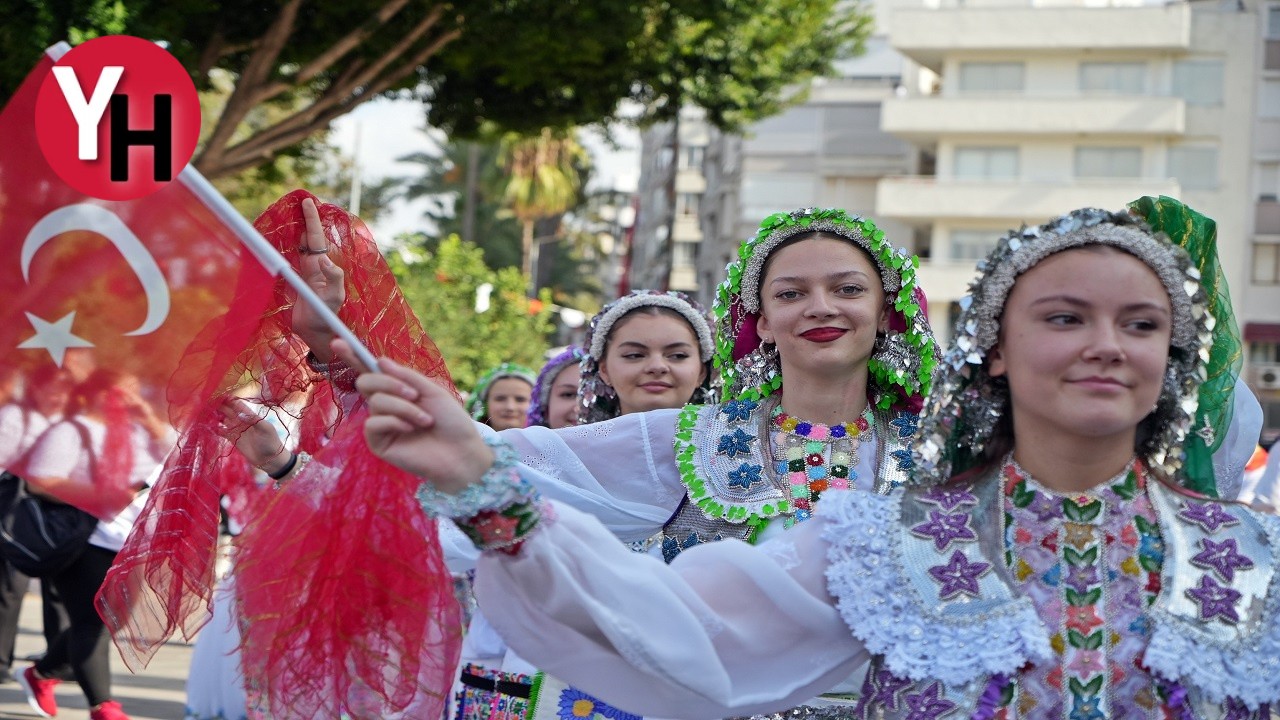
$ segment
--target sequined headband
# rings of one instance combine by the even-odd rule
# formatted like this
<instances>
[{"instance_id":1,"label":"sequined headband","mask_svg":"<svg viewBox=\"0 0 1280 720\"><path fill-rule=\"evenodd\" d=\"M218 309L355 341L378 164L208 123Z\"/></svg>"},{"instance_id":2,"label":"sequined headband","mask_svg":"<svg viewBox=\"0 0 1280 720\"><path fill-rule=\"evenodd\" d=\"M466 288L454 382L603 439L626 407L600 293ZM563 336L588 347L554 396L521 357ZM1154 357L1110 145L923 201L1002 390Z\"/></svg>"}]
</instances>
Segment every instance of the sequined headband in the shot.
<instances>
[{"instance_id":1,"label":"sequined headband","mask_svg":"<svg viewBox=\"0 0 1280 720\"><path fill-rule=\"evenodd\" d=\"M1054 253L1090 245L1107 245L1131 254L1152 269L1168 293L1173 311L1172 346L1160 399L1149 418L1151 432L1137 449L1150 468L1173 480L1184 466L1182 447L1195 419L1199 388L1206 378L1206 360L1212 347L1214 318L1206 309L1207 300L1198 271L1186 252L1129 212L1115 213L1090 208L1078 210L1041 226L1014 231L1001 238L987 259L978 264L979 276L970 284L969 295L959 301L962 311L954 329L952 345L944 357L923 415L919 442L915 450L915 483L940 483L983 462L983 451L1009 406L1008 387L990 376L985 365L987 353L997 341L1004 305L1017 277Z\"/></svg>"},{"instance_id":2,"label":"sequined headband","mask_svg":"<svg viewBox=\"0 0 1280 720\"><path fill-rule=\"evenodd\" d=\"M590 343L586 351L596 362L603 358L606 345L614 324L628 313L638 308L649 306L667 308L679 313L689 324L697 337L700 350L700 360L705 362L710 360L714 348L711 329L705 314L699 308L695 308L692 300L681 294L650 291L638 291L615 300L603 310L592 327Z\"/></svg>"}]
</instances>

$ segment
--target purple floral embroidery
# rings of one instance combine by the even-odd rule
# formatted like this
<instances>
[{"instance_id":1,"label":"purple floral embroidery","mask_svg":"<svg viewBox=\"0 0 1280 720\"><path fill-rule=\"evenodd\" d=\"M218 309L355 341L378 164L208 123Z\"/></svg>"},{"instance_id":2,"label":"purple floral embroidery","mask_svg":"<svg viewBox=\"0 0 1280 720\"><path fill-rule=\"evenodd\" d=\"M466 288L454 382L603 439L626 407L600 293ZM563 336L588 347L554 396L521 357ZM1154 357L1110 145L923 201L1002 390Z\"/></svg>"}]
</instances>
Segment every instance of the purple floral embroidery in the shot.
<instances>
[{"instance_id":1,"label":"purple floral embroidery","mask_svg":"<svg viewBox=\"0 0 1280 720\"><path fill-rule=\"evenodd\" d=\"M898 706L899 693L911 685L910 680L898 677L886 669L879 669L868 678L868 688L864 691L864 695L869 703L879 705L886 709L895 710Z\"/></svg>"},{"instance_id":2,"label":"purple floral embroidery","mask_svg":"<svg viewBox=\"0 0 1280 720\"><path fill-rule=\"evenodd\" d=\"M1254 567L1254 563L1248 558L1238 552L1238 543L1233 537L1218 543L1204 537L1201 541L1202 551L1191 558L1191 563L1204 568L1211 568L1225 581L1229 583L1233 581L1235 570L1247 570Z\"/></svg>"},{"instance_id":3,"label":"purple floral embroidery","mask_svg":"<svg viewBox=\"0 0 1280 720\"><path fill-rule=\"evenodd\" d=\"M1228 527L1236 525L1240 522L1215 503L1209 502L1193 502L1183 501L1182 510L1178 513L1178 517L1188 522L1197 524L1207 532L1212 534L1222 527Z\"/></svg>"},{"instance_id":4,"label":"purple floral embroidery","mask_svg":"<svg viewBox=\"0 0 1280 720\"><path fill-rule=\"evenodd\" d=\"M979 592L977 579L990 569L990 564L983 562L970 562L961 551L957 550L953 554L947 564L931 567L927 572L941 585L940 592L941 599L948 600L962 593L977 597Z\"/></svg>"},{"instance_id":5,"label":"purple floral embroidery","mask_svg":"<svg viewBox=\"0 0 1280 720\"><path fill-rule=\"evenodd\" d=\"M912 533L918 536L932 538L938 551L944 551L950 543L957 540L976 540L976 535L969 525L971 517L968 513L949 514L937 511L930 511L928 521L912 528Z\"/></svg>"},{"instance_id":6,"label":"purple floral embroidery","mask_svg":"<svg viewBox=\"0 0 1280 720\"><path fill-rule=\"evenodd\" d=\"M1044 522L1059 517L1062 513L1061 501L1056 501L1047 494L1036 492L1034 498L1027 507L1027 510L1035 515L1037 520Z\"/></svg>"},{"instance_id":7,"label":"purple floral embroidery","mask_svg":"<svg viewBox=\"0 0 1280 720\"><path fill-rule=\"evenodd\" d=\"M1199 604L1200 619L1207 621L1216 616L1222 617L1224 621L1232 624L1239 623L1239 618L1235 606L1236 602L1242 597L1241 593L1229 587L1225 587L1219 584L1209 575L1201 576L1200 583L1197 587L1187 590L1186 594Z\"/></svg>"},{"instance_id":8,"label":"purple floral embroidery","mask_svg":"<svg viewBox=\"0 0 1280 720\"><path fill-rule=\"evenodd\" d=\"M906 711L905 720L935 720L944 716L956 708L956 704L941 697L941 686L939 682L934 682L920 692L904 695L904 703Z\"/></svg>"},{"instance_id":9,"label":"purple floral embroidery","mask_svg":"<svg viewBox=\"0 0 1280 720\"><path fill-rule=\"evenodd\" d=\"M1092 587L1101 583L1097 566L1093 565L1085 566L1073 566L1069 567L1065 584L1080 593L1084 593L1091 589Z\"/></svg>"},{"instance_id":10,"label":"purple floral embroidery","mask_svg":"<svg viewBox=\"0 0 1280 720\"><path fill-rule=\"evenodd\" d=\"M951 511L963 505L976 505L978 501L977 497L967 490L959 489L951 489L941 486L936 486L928 492L920 496L920 501L937 505L947 511Z\"/></svg>"}]
</instances>

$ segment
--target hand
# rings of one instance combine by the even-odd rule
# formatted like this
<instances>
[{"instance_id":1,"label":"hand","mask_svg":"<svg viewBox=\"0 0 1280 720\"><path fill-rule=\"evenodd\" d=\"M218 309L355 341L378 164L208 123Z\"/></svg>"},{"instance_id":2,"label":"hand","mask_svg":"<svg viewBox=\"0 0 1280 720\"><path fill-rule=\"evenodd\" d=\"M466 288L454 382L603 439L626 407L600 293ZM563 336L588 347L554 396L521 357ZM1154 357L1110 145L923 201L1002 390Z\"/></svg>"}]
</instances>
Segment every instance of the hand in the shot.
<instances>
[{"instance_id":1,"label":"hand","mask_svg":"<svg viewBox=\"0 0 1280 720\"><path fill-rule=\"evenodd\" d=\"M147 432L155 439L163 438L169 431L169 425L159 418L153 406L148 402L136 391L132 390L120 389L120 399L123 405Z\"/></svg>"},{"instance_id":2,"label":"hand","mask_svg":"<svg viewBox=\"0 0 1280 720\"><path fill-rule=\"evenodd\" d=\"M306 229L303 239L303 249L314 252L301 252L299 274L329 308L336 313L345 299L344 270L334 263L324 251L331 250L314 200L307 198L301 204ZM332 358L329 343L335 335L314 308L300 299L295 301L293 308L292 323L293 332L309 346L319 362L326 363Z\"/></svg>"},{"instance_id":3,"label":"hand","mask_svg":"<svg viewBox=\"0 0 1280 720\"><path fill-rule=\"evenodd\" d=\"M334 340L332 346L335 354L360 374L355 386L367 400L370 415L365 424L365 436L371 450L385 461L428 480L440 491L454 495L477 481L494 463L494 453L483 441L465 410L447 389L416 371L384 358L378 358L379 372L369 372L344 341Z\"/></svg>"},{"instance_id":4,"label":"hand","mask_svg":"<svg viewBox=\"0 0 1280 720\"><path fill-rule=\"evenodd\" d=\"M238 451L248 459L250 463L269 474L276 473L286 465L291 455L284 447L275 429L258 415L252 406L242 399L233 397L225 400L219 410L223 418L219 424L220 434L232 442Z\"/></svg>"}]
</instances>

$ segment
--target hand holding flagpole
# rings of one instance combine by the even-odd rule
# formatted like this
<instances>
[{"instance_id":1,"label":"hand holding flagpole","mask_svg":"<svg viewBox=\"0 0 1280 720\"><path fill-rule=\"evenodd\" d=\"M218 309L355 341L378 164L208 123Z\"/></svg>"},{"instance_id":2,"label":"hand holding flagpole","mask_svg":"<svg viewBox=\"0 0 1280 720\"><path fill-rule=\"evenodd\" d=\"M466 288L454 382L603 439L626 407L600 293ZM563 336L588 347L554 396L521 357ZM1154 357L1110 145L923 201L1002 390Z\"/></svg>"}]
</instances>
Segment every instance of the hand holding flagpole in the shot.
<instances>
[{"instance_id":1,"label":"hand holding flagpole","mask_svg":"<svg viewBox=\"0 0 1280 720\"><path fill-rule=\"evenodd\" d=\"M340 319L326 300L333 301L333 284L316 254L303 253L303 268L306 273L309 261L326 278L325 297L321 297L257 231L194 167L188 165L177 178L234 231L268 271L283 278L297 294L297 302L313 312L318 322L313 325L307 313L302 313L308 324L317 328L326 327L351 346L354 354L366 367L376 370L377 362L373 355ZM312 248L312 232L306 233L308 249L320 250L324 241L323 231L319 233L316 247ZM336 291L343 293L342 283L338 281ZM303 202L304 217L309 203ZM337 304L341 305L342 295L337 295ZM295 321L300 318L295 305ZM315 212L314 204L310 204L311 212ZM321 352L327 351L328 347L321 347Z\"/></svg>"}]
</instances>

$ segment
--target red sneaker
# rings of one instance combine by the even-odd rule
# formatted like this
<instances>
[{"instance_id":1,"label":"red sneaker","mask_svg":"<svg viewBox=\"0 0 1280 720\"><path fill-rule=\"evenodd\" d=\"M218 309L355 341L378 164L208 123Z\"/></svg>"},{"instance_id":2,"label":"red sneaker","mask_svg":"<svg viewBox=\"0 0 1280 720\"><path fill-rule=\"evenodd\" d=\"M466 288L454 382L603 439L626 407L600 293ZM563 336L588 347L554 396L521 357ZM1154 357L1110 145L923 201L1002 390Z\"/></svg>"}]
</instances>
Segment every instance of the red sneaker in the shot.
<instances>
[{"instance_id":1,"label":"red sneaker","mask_svg":"<svg viewBox=\"0 0 1280 720\"><path fill-rule=\"evenodd\" d=\"M36 676L34 666L29 666L18 675L17 679L25 694L30 707L41 717L49 718L57 715L57 706L54 689L61 681L54 679L43 679Z\"/></svg>"},{"instance_id":2,"label":"red sneaker","mask_svg":"<svg viewBox=\"0 0 1280 720\"><path fill-rule=\"evenodd\" d=\"M128 716L124 713L119 702L112 700L103 703L90 711L90 720L130 720Z\"/></svg>"}]
</instances>

